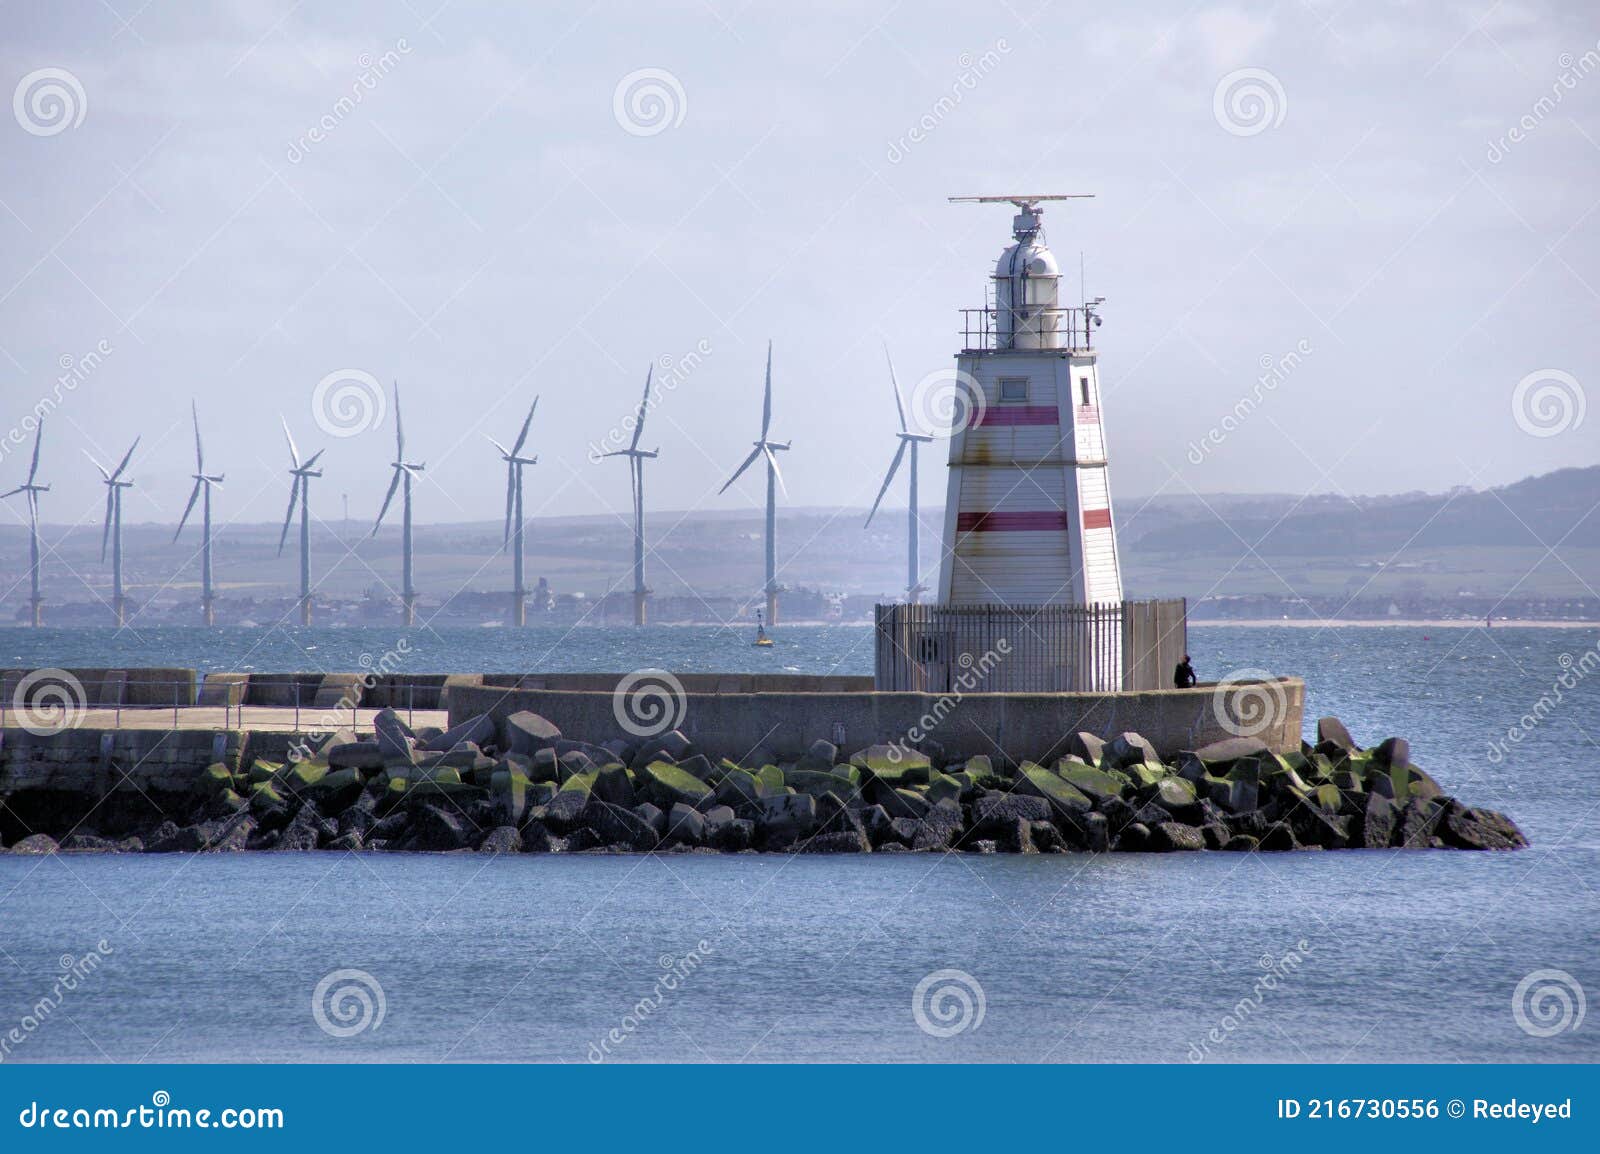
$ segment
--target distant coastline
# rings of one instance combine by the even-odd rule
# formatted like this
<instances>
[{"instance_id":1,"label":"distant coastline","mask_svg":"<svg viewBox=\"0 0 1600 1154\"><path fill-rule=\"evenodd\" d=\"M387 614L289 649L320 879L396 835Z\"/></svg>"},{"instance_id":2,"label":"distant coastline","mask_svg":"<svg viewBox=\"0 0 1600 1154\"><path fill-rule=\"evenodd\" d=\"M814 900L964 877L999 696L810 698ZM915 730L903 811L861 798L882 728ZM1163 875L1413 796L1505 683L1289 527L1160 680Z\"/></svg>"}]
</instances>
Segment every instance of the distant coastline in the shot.
<instances>
[{"instance_id":1,"label":"distant coastline","mask_svg":"<svg viewBox=\"0 0 1600 1154\"><path fill-rule=\"evenodd\" d=\"M1323 620L1298 618L1292 619L1195 619L1191 617L1188 622L1189 628L1222 626L1231 627L1281 627L1328 628L1337 627L1484 628L1483 620L1459 619L1354 619L1332 618ZM1600 621L1583 621L1496 619L1492 628L1600 629Z\"/></svg>"},{"instance_id":2,"label":"distant coastline","mask_svg":"<svg viewBox=\"0 0 1600 1154\"><path fill-rule=\"evenodd\" d=\"M1312 628L1354 627L1363 628L1483 628L1482 620L1471 619L1383 618L1238 618L1189 618L1189 628L1233 627L1256 628L1281 627ZM1600 629L1600 620L1496 619L1493 628ZM737 632L750 630L750 622L742 621L661 621L652 623L652 628L693 630L722 629ZM800 619L784 621L778 628L841 628L872 629L873 621L864 619L838 620ZM535 624L572 630L631 630L635 627L614 621L572 621L564 619ZM362 621L338 621L319 624L313 628L336 632L389 627L396 623L380 620ZM149 627L187 627L220 630L261 629L256 622L226 623L204 628L196 623L159 621ZM438 624L457 629L515 630L504 622L477 622L453 619ZM26 634L34 632L28 624L0 620L0 634ZM45 627L61 631L115 629L109 625L75 623Z\"/></svg>"}]
</instances>

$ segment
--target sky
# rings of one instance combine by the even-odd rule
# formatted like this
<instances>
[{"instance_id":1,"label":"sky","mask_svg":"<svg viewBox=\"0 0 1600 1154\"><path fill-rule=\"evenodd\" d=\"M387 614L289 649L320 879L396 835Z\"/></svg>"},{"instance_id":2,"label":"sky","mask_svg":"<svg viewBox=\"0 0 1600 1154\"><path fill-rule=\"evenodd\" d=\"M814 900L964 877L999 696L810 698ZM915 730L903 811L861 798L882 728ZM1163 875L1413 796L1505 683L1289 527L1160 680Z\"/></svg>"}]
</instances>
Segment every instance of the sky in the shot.
<instances>
[{"instance_id":1,"label":"sky","mask_svg":"<svg viewBox=\"0 0 1600 1154\"><path fill-rule=\"evenodd\" d=\"M589 459L622 439L649 367L664 385L646 429L650 507L739 510L763 498L759 470L717 494L757 434L768 340L789 503L868 506L896 444L884 344L906 389L953 364L961 308L979 306L994 259L1009 241L1010 207L947 204L948 196L1011 193L1094 193L1046 211L1046 227L1075 301L1080 258L1089 295L1106 297L1098 340L1114 496L1230 491L1377 493L1488 486L1600 457L1600 20L1591 4L993 4L479 3L303 4L282 0L186 5L113 0L0 5L0 79L14 97L0 134L0 490L23 480L35 412L48 411L40 476L45 521L96 521L104 495L88 459L116 460L137 434L125 519L176 522L194 472L189 404L197 402L210 471L226 474L219 520L278 521L289 497L283 418L305 454L325 449L312 507L325 518L374 516L389 479L398 381L421 522L498 518L505 473L488 437L511 439L535 397L529 515L628 511L624 464ZM942 469L924 468L923 505L943 501Z\"/></svg>"}]
</instances>

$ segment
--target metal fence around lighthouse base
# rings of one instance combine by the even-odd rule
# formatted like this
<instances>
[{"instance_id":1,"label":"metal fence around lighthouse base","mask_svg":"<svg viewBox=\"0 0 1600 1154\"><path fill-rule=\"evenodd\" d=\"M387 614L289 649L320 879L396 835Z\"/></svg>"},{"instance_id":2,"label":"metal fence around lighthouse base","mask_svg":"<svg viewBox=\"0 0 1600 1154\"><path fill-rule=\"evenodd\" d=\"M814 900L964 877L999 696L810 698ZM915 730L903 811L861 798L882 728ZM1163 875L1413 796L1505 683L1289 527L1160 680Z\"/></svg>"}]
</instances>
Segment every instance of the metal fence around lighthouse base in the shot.
<instances>
[{"instance_id":1,"label":"metal fence around lighthouse base","mask_svg":"<svg viewBox=\"0 0 1600 1154\"><path fill-rule=\"evenodd\" d=\"M876 605L875 688L883 692L1010 692L1014 693L1143 691L1170 687L1172 672L1186 651L1186 599L1168 599L1085 605L1058 604L1038 605Z\"/></svg>"}]
</instances>

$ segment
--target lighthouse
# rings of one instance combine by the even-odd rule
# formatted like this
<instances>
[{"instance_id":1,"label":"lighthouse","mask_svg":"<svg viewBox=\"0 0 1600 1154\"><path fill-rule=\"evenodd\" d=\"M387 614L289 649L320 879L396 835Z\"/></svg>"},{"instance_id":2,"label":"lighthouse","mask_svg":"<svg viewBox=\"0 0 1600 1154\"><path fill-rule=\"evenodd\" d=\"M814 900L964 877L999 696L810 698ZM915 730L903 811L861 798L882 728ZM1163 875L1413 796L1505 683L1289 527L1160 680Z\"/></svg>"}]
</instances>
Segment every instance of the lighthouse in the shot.
<instances>
[{"instance_id":1,"label":"lighthouse","mask_svg":"<svg viewBox=\"0 0 1600 1154\"><path fill-rule=\"evenodd\" d=\"M1095 336L1103 297L1063 307L1058 263L1045 242L1043 204L1075 198L1059 194L951 198L959 203L1014 205L1013 240L997 261L983 307L963 310L963 341L954 367L926 379L954 384L920 406L953 412L937 603L876 606L875 687L882 692L1121 693L1169 687L1172 670L1186 650L1186 603L1182 598L1124 601L1110 490Z\"/></svg>"},{"instance_id":2,"label":"lighthouse","mask_svg":"<svg viewBox=\"0 0 1600 1154\"><path fill-rule=\"evenodd\" d=\"M963 310L963 347L956 357L956 382L966 393L966 420L950 440L939 601L947 605L1103 605L1121 603L1123 596L1108 479L1095 335L1101 298L1062 308L1059 265L1045 242L1043 202L1070 199L1059 195L952 198L957 203L1014 204L1013 242L998 259L984 308Z\"/></svg>"}]
</instances>

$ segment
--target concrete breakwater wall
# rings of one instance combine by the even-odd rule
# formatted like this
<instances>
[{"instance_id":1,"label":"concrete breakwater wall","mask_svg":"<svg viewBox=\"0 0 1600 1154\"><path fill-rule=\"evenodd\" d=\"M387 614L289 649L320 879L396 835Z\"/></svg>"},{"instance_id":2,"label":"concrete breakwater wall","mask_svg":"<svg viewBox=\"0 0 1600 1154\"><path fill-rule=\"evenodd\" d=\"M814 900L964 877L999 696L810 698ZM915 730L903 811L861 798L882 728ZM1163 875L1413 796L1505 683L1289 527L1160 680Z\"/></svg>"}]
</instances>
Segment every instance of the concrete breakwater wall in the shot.
<instances>
[{"instance_id":1,"label":"concrete breakwater wall","mask_svg":"<svg viewBox=\"0 0 1600 1154\"><path fill-rule=\"evenodd\" d=\"M70 701L79 707L180 708L198 705L321 708L346 707L436 710L448 685L457 680L477 685L481 676L419 673L400 675L373 670L356 672L207 672L175 667L145 667L122 669L98 668L0 669L0 715L19 712L35 704Z\"/></svg>"},{"instance_id":2,"label":"concrete breakwater wall","mask_svg":"<svg viewBox=\"0 0 1600 1154\"><path fill-rule=\"evenodd\" d=\"M436 710L455 685L610 693L624 675L599 673L491 674L395 673L376 668L352 672L205 672L182 668L0 669L0 714L20 711L67 687L77 705L87 707L249 706L271 708L336 708ZM686 690L698 693L768 693L869 692L874 688L871 676L828 676L720 673L672 675Z\"/></svg>"},{"instance_id":3,"label":"concrete breakwater wall","mask_svg":"<svg viewBox=\"0 0 1600 1154\"><path fill-rule=\"evenodd\" d=\"M452 726L482 712L498 720L523 709L548 717L564 730L592 741L642 732L627 722L631 703L639 694L647 708L660 708L710 756L739 759L757 748L793 761L819 738L853 750L876 744L905 744L953 758L982 754L1012 762L1057 757L1067 735L1082 731L1108 738L1126 730L1143 734L1164 757L1237 735L1243 727L1278 754L1297 750L1302 734L1306 687L1297 676L1133 693L1095 694L878 693L871 677L710 673L403 674L382 672L208 673L173 668L0 671L0 726L28 725L19 715L39 704L60 703L65 679L69 707L253 707L328 711L326 729L340 723L336 711L350 709L447 710ZM298 723L314 731L318 718L307 715ZM143 745L147 737L121 736L115 740ZM183 719L175 716L172 729L183 730Z\"/></svg>"},{"instance_id":4,"label":"concrete breakwater wall","mask_svg":"<svg viewBox=\"0 0 1600 1154\"><path fill-rule=\"evenodd\" d=\"M1106 741L1088 732L1072 733L1054 764L1003 765L982 754L955 761L884 743L850 754L819 738L794 762L712 760L676 729L636 743L614 738L599 746L565 736L546 718L520 711L497 723L480 714L447 731L432 726L413 731L394 710L374 715L372 740L342 731L286 760L263 756L270 744L247 732L143 732L131 749L112 731L10 743L0 783L0 846L12 853L272 850L532 852L706 852L865 853L957 850L978 853L1137 852L1424 848L1511 849L1527 841L1506 815L1465 806L1409 760L1409 743L1393 737L1368 750L1356 745L1336 718L1318 721L1318 743L1281 756L1251 737L1233 738L1162 760L1147 739L1129 731ZM272 739L286 747L303 735L279 733ZM97 735L100 761L86 766Z\"/></svg>"},{"instance_id":5,"label":"concrete breakwater wall","mask_svg":"<svg viewBox=\"0 0 1600 1154\"><path fill-rule=\"evenodd\" d=\"M141 711L126 704L112 727L82 725L83 680L49 669L58 679L50 694L33 695L27 675L15 683L17 726L0 727L0 847L15 853L247 850L610 852L1017 852L1447 848L1515 848L1527 842L1510 818L1459 803L1409 760L1409 744L1395 737L1365 751L1335 718L1320 719L1315 747L1303 742L1304 683L1288 677L1119 694L877 693L863 679L672 674L652 669L625 674L446 676L437 681L436 723L412 727L394 707L358 714L366 695L396 691L370 674L265 675L258 685L225 679L229 710L194 702L187 715L196 721L251 715L254 728L182 726L184 703ZM293 707L243 706L251 693L287 698Z\"/></svg>"},{"instance_id":6,"label":"concrete breakwater wall","mask_svg":"<svg viewBox=\"0 0 1600 1154\"><path fill-rule=\"evenodd\" d=\"M1300 750L1306 689L1299 677L1168 690L1111 694L928 694L872 692L869 679L840 679L867 683L860 688L822 689L825 678L791 678L794 684L779 691L719 688L716 677L673 677L670 682L628 686L626 675L586 675L582 688L566 677L549 677L549 688L513 688L484 677L478 685L464 679L448 687L443 703L454 726L482 713L499 720L523 710L546 717L564 732L597 742L629 731L630 692L660 691L644 703L667 711L678 729L709 757L739 760L760 749L781 760L797 760L819 739L851 751L878 745L912 746L953 761L982 754L1001 761L1050 763L1064 752L1069 735L1085 732L1108 738L1129 730L1143 735L1163 758L1236 736L1244 726L1274 753Z\"/></svg>"},{"instance_id":7,"label":"concrete breakwater wall","mask_svg":"<svg viewBox=\"0 0 1600 1154\"><path fill-rule=\"evenodd\" d=\"M199 676L194 669L151 667L138 667L125 669L89 668L37 670L27 669L0 669L0 700L7 709L19 709L49 696L54 686L69 685L80 706L132 706L149 707L194 704Z\"/></svg>"},{"instance_id":8,"label":"concrete breakwater wall","mask_svg":"<svg viewBox=\"0 0 1600 1154\"><path fill-rule=\"evenodd\" d=\"M220 729L68 728L56 733L36 733L16 727L0 729L0 839L8 844L37 830L58 825L68 829L84 822L116 828L145 828L192 807L195 788L209 765L222 764L236 769L263 760L284 762L300 736L294 733Z\"/></svg>"},{"instance_id":9,"label":"concrete breakwater wall","mask_svg":"<svg viewBox=\"0 0 1600 1154\"><path fill-rule=\"evenodd\" d=\"M20 728L0 728L0 797L24 791L182 793L191 792L197 775L209 765L220 762L235 768L261 758L283 761L302 737L294 733L223 729L69 728L56 733L33 733Z\"/></svg>"}]
</instances>

